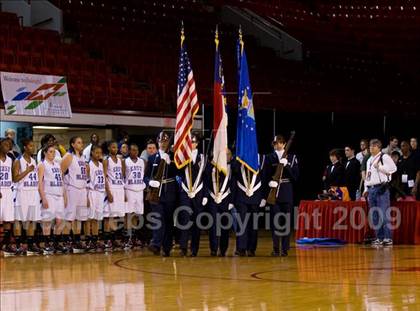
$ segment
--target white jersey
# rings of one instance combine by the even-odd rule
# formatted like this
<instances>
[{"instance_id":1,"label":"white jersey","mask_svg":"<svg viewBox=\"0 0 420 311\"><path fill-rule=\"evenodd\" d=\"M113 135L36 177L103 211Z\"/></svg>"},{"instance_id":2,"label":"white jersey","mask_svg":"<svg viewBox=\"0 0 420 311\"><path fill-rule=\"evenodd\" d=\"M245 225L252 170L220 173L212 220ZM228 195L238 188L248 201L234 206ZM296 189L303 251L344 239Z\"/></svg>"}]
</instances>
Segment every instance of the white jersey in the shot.
<instances>
[{"instance_id":1,"label":"white jersey","mask_svg":"<svg viewBox=\"0 0 420 311\"><path fill-rule=\"evenodd\" d=\"M44 177L43 181L44 185L44 190L46 194L54 195L59 196L63 196L63 181L62 174L60 166L55 160L52 164L46 160L42 162L44 166Z\"/></svg>"},{"instance_id":2,"label":"white jersey","mask_svg":"<svg viewBox=\"0 0 420 311\"><path fill-rule=\"evenodd\" d=\"M6 158L4 162L0 159L0 188L7 189L11 189L12 185L12 159L8 156L6 154Z\"/></svg>"},{"instance_id":3,"label":"white jersey","mask_svg":"<svg viewBox=\"0 0 420 311\"><path fill-rule=\"evenodd\" d=\"M86 164L85 159L83 155L79 157L75 154L71 154L72 158L72 160L64 179L66 184L79 189L83 189L87 187L87 175Z\"/></svg>"},{"instance_id":4,"label":"white jersey","mask_svg":"<svg viewBox=\"0 0 420 311\"><path fill-rule=\"evenodd\" d=\"M144 161L138 157L136 162L134 162L131 158L127 158L126 160L125 158L125 170L126 174L125 183L125 189L131 190L134 191L140 191L144 189L145 185L143 180L144 176Z\"/></svg>"},{"instance_id":5,"label":"white jersey","mask_svg":"<svg viewBox=\"0 0 420 311\"><path fill-rule=\"evenodd\" d=\"M28 167L32 165L34 166L34 170L28 174L21 180L17 183L17 189L20 190L29 190L33 191L38 189L38 175L36 162L32 157L28 163L25 158L22 156L18 158L19 164L19 174L23 173L27 168Z\"/></svg>"},{"instance_id":6,"label":"white jersey","mask_svg":"<svg viewBox=\"0 0 420 311\"><path fill-rule=\"evenodd\" d=\"M93 161L89 161L90 175L90 179L89 188L92 190L103 192L105 191L105 178L103 168L103 164L100 162L98 162L98 166L95 165Z\"/></svg>"},{"instance_id":7,"label":"white jersey","mask_svg":"<svg viewBox=\"0 0 420 311\"><path fill-rule=\"evenodd\" d=\"M108 161L107 176L110 188L119 189L125 188L124 187L123 175L122 168L122 162L121 158L117 157L117 163L115 163L111 157L108 157Z\"/></svg>"}]
</instances>

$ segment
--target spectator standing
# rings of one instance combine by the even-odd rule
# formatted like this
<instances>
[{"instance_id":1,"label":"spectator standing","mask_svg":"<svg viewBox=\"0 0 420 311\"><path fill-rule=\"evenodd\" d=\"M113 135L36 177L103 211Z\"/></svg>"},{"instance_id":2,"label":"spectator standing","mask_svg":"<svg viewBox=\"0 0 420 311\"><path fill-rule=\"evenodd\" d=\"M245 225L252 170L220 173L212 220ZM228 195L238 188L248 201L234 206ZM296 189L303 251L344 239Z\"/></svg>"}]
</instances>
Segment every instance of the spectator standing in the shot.
<instances>
[{"instance_id":1,"label":"spectator standing","mask_svg":"<svg viewBox=\"0 0 420 311\"><path fill-rule=\"evenodd\" d=\"M155 142L153 139L149 139L146 144L146 149L143 150L140 156L140 158L147 162L148 158L153 155L157 153L157 147Z\"/></svg>"},{"instance_id":2,"label":"spectator standing","mask_svg":"<svg viewBox=\"0 0 420 311\"><path fill-rule=\"evenodd\" d=\"M99 141L99 136L95 133L93 133L90 138L90 142L83 151L83 155L87 163L88 162L90 161L90 157L91 151L92 146L97 145L98 145Z\"/></svg>"},{"instance_id":3,"label":"spectator standing","mask_svg":"<svg viewBox=\"0 0 420 311\"><path fill-rule=\"evenodd\" d=\"M391 175L397 171L397 167L389 155L381 152L381 142L377 139L372 139L370 142L370 150L371 156L368 161L366 175L364 196L367 196L370 208L374 208L372 215L373 225L375 229L376 239L372 243L373 245L380 246L389 246L393 244L391 231L389 227L390 219L390 214L389 210L390 206L390 193L388 184L391 180Z\"/></svg>"},{"instance_id":4,"label":"spectator standing","mask_svg":"<svg viewBox=\"0 0 420 311\"><path fill-rule=\"evenodd\" d=\"M382 153L387 154L390 156L391 156L392 152L395 151L399 152L401 156L401 151L399 147L398 148L399 141L397 137L395 136L391 136L389 142L388 146L387 147L382 149Z\"/></svg>"},{"instance_id":5,"label":"spectator standing","mask_svg":"<svg viewBox=\"0 0 420 311\"><path fill-rule=\"evenodd\" d=\"M351 200L356 200L356 194L360 184L361 175L360 168L360 163L355 156L355 152L354 148L349 145L345 147L345 155L347 159L345 166L345 186L347 187Z\"/></svg>"},{"instance_id":6,"label":"spectator standing","mask_svg":"<svg viewBox=\"0 0 420 311\"><path fill-rule=\"evenodd\" d=\"M11 140L13 145L12 148L12 152L16 155L20 155L21 153L20 147L17 145L15 141L16 137L16 131L13 129L9 128L5 130L4 135L5 133L5 138L7 138Z\"/></svg>"},{"instance_id":7,"label":"spectator standing","mask_svg":"<svg viewBox=\"0 0 420 311\"><path fill-rule=\"evenodd\" d=\"M369 153L369 147L368 149L369 143L367 139L362 139L360 142L360 147L361 151L357 153L356 158L360 163L361 164L362 164L364 157L368 155Z\"/></svg>"},{"instance_id":8,"label":"spectator standing","mask_svg":"<svg viewBox=\"0 0 420 311\"><path fill-rule=\"evenodd\" d=\"M62 149L58 144L57 140L55 138L52 134L47 134L41 138L41 147L38 152L37 155L37 163L41 163L42 159L43 161L42 155L43 149L47 146L54 146L55 148L55 156L54 161L59 163L60 161L61 163L62 155L62 150L61 152L57 149Z\"/></svg>"},{"instance_id":9,"label":"spectator standing","mask_svg":"<svg viewBox=\"0 0 420 311\"><path fill-rule=\"evenodd\" d=\"M414 155L410 149L410 144L406 141L402 141L401 144L402 155L399 160L397 165L399 182L401 183L401 189L407 197L408 196L412 195L413 189L415 185L417 172L418 170L416 159Z\"/></svg>"},{"instance_id":10,"label":"spectator standing","mask_svg":"<svg viewBox=\"0 0 420 311\"><path fill-rule=\"evenodd\" d=\"M338 149L334 149L330 151L329 156L331 164L327 166L326 170L325 170L323 178L324 186L324 191L327 192L330 188L332 186L343 186L345 182L344 183L344 178L345 172L344 167L340 161L341 158Z\"/></svg>"}]
</instances>

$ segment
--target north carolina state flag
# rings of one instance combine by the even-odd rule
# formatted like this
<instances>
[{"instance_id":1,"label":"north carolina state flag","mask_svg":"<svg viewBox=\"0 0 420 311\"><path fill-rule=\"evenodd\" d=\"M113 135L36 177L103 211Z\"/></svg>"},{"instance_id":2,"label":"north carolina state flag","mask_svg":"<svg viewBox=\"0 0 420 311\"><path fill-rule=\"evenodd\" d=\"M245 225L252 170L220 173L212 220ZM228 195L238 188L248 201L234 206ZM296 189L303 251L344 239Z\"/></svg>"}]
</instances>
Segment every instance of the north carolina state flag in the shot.
<instances>
[{"instance_id":1,"label":"north carolina state flag","mask_svg":"<svg viewBox=\"0 0 420 311\"><path fill-rule=\"evenodd\" d=\"M222 62L219 47L218 31L216 29L215 41L216 47L214 77L214 108L213 135L214 139L213 150L213 157L212 164L220 171L227 175L227 127L228 119L226 111L226 99L224 95L225 91L224 84L224 80Z\"/></svg>"}]
</instances>

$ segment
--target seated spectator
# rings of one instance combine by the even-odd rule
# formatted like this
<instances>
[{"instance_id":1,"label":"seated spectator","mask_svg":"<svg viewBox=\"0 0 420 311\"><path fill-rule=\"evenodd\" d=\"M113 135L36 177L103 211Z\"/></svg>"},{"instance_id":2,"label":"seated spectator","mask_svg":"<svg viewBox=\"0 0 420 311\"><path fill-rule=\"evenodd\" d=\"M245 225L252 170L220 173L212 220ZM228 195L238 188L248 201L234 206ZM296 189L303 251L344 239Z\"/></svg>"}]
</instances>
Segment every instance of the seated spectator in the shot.
<instances>
[{"instance_id":1,"label":"seated spectator","mask_svg":"<svg viewBox=\"0 0 420 311\"><path fill-rule=\"evenodd\" d=\"M344 167L340 161L341 158L338 149L334 149L330 151L329 156L331 164L327 166L323 176L324 188L324 194L333 186L344 186L345 182L344 181L345 174Z\"/></svg>"},{"instance_id":2,"label":"seated spectator","mask_svg":"<svg viewBox=\"0 0 420 311\"><path fill-rule=\"evenodd\" d=\"M382 153L388 154L390 156L394 150L400 153L401 156L401 151L399 147L398 149L398 144L399 142L396 136L391 136L390 139L389 143L387 147L382 149Z\"/></svg>"},{"instance_id":3,"label":"seated spectator","mask_svg":"<svg viewBox=\"0 0 420 311\"><path fill-rule=\"evenodd\" d=\"M345 167L345 186L347 187L351 200L356 200L356 195L358 188L359 190L361 176L360 167L360 163L355 157L355 151L353 147L347 145L345 148L345 153L347 160Z\"/></svg>"},{"instance_id":4,"label":"seated spectator","mask_svg":"<svg viewBox=\"0 0 420 311\"><path fill-rule=\"evenodd\" d=\"M364 157L368 155L369 151L369 147L368 149L369 143L367 139L362 139L360 142L360 147L361 151L357 153L356 158L360 163L361 164L362 164Z\"/></svg>"}]
</instances>

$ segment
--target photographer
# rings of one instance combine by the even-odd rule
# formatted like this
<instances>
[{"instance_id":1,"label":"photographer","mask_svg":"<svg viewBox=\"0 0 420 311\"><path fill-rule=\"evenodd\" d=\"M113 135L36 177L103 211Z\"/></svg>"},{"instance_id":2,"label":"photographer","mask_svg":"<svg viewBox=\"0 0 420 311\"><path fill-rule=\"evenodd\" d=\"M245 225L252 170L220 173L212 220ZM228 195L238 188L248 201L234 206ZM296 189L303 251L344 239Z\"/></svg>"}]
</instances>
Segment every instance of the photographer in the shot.
<instances>
[{"instance_id":1,"label":"photographer","mask_svg":"<svg viewBox=\"0 0 420 311\"><path fill-rule=\"evenodd\" d=\"M381 245L388 246L392 245L392 234L389 227L389 217L390 199L389 184L392 174L398 170L394 162L389 155L381 152L381 142L377 139L372 139L370 142L370 150L371 156L367 163L367 167L364 196L367 197L370 208L376 208L377 210L372 214L373 218L373 224L376 231L376 240L371 243L374 245Z\"/></svg>"}]
</instances>

